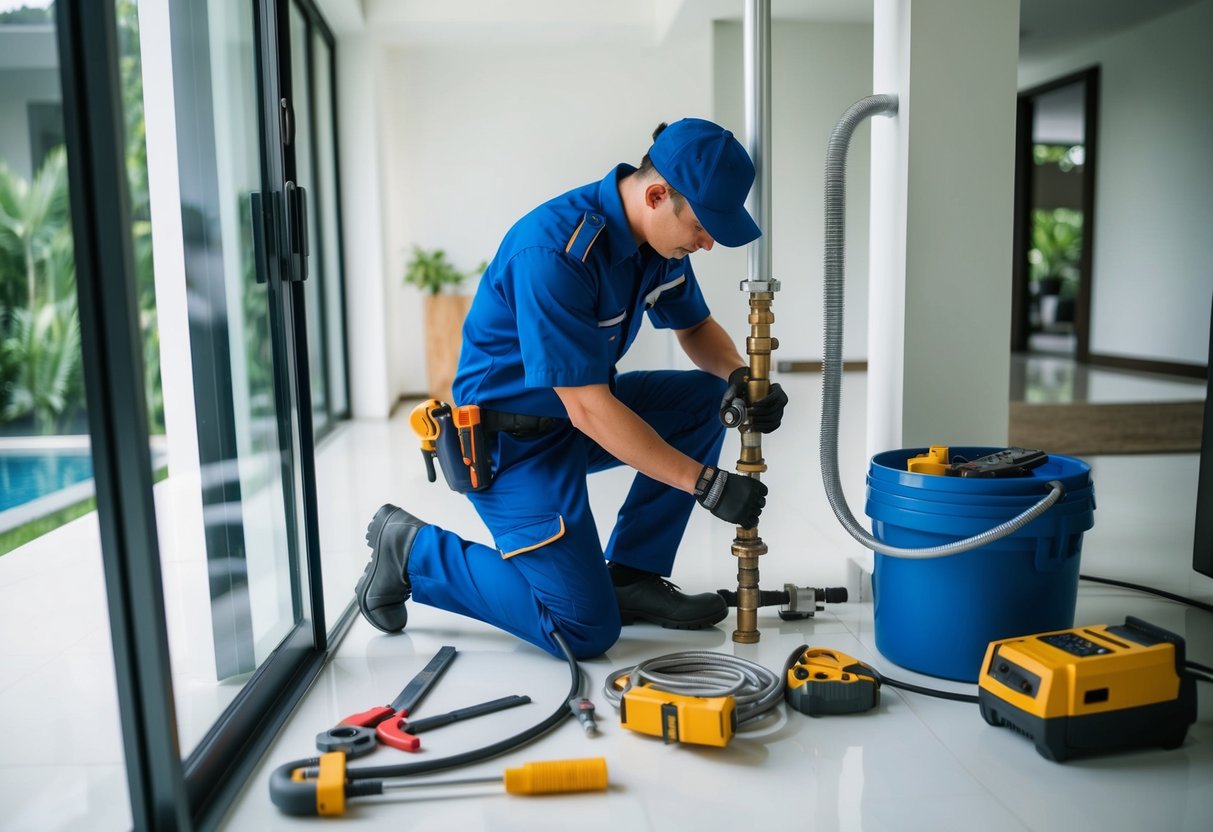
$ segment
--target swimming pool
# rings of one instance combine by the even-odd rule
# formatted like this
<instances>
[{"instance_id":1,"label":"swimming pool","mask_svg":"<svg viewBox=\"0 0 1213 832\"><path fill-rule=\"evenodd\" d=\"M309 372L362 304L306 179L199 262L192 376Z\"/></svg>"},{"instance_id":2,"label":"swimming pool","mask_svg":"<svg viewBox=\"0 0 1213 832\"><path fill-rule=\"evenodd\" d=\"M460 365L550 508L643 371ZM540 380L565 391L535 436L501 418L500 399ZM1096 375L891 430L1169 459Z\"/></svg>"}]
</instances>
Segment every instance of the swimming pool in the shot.
<instances>
[{"instance_id":1,"label":"swimming pool","mask_svg":"<svg viewBox=\"0 0 1213 832\"><path fill-rule=\"evenodd\" d=\"M91 454L86 451L26 450L6 450L0 453L0 511L4 511L30 502L68 487L91 479L93 475Z\"/></svg>"}]
</instances>

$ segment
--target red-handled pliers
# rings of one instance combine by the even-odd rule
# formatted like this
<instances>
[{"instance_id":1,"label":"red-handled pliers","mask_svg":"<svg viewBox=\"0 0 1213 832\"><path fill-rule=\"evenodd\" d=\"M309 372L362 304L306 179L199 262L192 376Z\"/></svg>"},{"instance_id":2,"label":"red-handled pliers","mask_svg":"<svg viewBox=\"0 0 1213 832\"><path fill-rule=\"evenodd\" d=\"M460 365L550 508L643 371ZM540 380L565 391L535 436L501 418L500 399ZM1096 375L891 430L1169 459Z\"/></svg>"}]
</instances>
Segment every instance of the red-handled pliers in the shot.
<instances>
[{"instance_id":1,"label":"red-handled pliers","mask_svg":"<svg viewBox=\"0 0 1213 832\"><path fill-rule=\"evenodd\" d=\"M454 659L457 650L452 646L444 646L418 675L414 677L390 705L377 707L347 717L340 722L338 726L374 728L379 742L406 751L418 751L421 741L415 736L405 731L405 720Z\"/></svg>"}]
</instances>

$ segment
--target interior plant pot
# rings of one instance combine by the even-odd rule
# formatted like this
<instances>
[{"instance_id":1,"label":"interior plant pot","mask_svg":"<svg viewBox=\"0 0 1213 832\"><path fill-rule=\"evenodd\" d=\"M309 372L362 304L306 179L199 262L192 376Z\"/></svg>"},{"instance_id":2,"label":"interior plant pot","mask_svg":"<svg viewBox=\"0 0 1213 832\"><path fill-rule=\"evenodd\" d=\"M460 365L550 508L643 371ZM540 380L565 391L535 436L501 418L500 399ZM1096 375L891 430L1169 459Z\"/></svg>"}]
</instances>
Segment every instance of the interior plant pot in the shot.
<instances>
[{"instance_id":1,"label":"interior plant pot","mask_svg":"<svg viewBox=\"0 0 1213 832\"><path fill-rule=\"evenodd\" d=\"M427 372L427 391L429 396L438 400L454 404L451 388L456 371L460 350L462 325L470 307L472 296L464 294L440 294L429 294L425 298L425 329Z\"/></svg>"}]
</instances>

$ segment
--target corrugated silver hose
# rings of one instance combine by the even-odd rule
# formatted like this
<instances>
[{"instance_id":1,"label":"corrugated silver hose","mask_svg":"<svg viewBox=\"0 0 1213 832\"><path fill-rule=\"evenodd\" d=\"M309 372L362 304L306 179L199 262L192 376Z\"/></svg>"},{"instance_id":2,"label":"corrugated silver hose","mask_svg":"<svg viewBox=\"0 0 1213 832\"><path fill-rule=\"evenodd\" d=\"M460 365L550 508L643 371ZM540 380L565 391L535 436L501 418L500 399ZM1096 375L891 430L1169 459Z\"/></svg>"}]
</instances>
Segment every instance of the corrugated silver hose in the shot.
<instances>
[{"instance_id":1,"label":"corrugated silver hose","mask_svg":"<svg viewBox=\"0 0 1213 832\"><path fill-rule=\"evenodd\" d=\"M934 547L911 549L889 546L871 536L856 520L846 502L838 472L838 427L840 403L844 309L845 187L846 157L853 131L866 119L875 115L896 115L899 100L893 95L873 95L856 102L843 114L831 134L827 148L825 194L824 325L825 330L822 383L822 411L820 431L820 462L826 496L837 518L850 535L867 548L881 554L906 558L934 558L968 551L1010 535L1033 521L1061 499L1065 487L1058 481L1049 481L1050 492L1042 500L1011 520L973 537Z\"/></svg>"}]
</instances>

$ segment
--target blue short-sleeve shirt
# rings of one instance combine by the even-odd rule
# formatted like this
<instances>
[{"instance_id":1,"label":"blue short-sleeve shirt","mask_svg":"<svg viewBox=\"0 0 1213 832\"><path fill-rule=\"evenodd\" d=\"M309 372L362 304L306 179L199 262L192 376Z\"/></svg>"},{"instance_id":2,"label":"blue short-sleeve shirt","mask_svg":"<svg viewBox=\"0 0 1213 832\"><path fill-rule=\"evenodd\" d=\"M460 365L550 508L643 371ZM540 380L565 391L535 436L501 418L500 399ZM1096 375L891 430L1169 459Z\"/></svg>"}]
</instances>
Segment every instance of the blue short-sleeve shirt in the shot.
<instances>
[{"instance_id":1,"label":"blue short-sleeve shirt","mask_svg":"<svg viewBox=\"0 0 1213 832\"><path fill-rule=\"evenodd\" d=\"M473 404L502 411L566 418L567 413L552 387L613 383L616 364L636 338L644 311L656 328L685 329L700 323L710 315L688 259L664 259L646 244L638 247L629 229L618 190L618 180L636 169L621 163L602 180L565 193L531 211L511 228L483 276L463 328L463 342L453 393L458 405Z\"/></svg>"}]
</instances>

